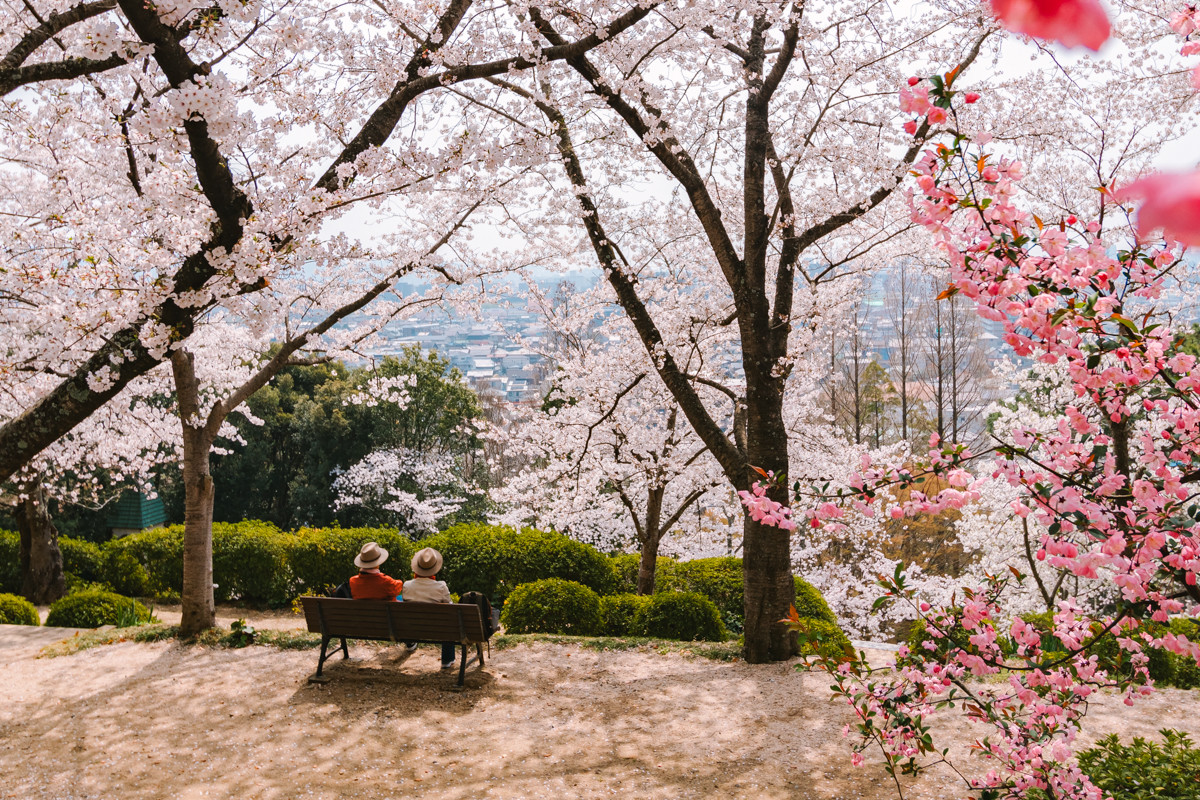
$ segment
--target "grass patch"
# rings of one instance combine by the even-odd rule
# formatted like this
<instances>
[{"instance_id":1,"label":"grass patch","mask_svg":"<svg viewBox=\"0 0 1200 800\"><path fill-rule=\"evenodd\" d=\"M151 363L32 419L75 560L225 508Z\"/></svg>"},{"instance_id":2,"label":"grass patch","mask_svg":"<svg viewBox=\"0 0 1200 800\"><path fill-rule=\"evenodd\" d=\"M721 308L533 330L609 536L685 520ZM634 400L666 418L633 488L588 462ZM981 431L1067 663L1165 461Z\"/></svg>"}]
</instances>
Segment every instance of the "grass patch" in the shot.
<instances>
[{"instance_id":1,"label":"grass patch","mask_svg":"<svg viewBox=\"0 0 1200 800\"><path fill-rule=\"evenodd\" d=\"M739 660L741 656L741 644L735 640L723 642L687 642L638 637L592 637L551 634L498 634L491 639L492 646L499 651L527 644L575 644L585 649L603 652L634 650L664 655L672 653L727 662ZM182 646L237 648L247 646L244 636L225 628L211 628L193 637L179 639L177 625L154 624L79 633L65 640L43 648L38 657L56 657L70 655L99 646L128 642L144 643L173 640ZM307 650L320 648L321 635L304 631L256 630L251 646L264 646L287 650ZM383 649L393 645L388 642L354 640L359 644ZM334 638L331 647L339 643Z\"/></svg>"},{"instance_id":2,"label":"grass patch","mask_svg":"<svg viewBox=\"0 0 1200 800\"><path fill-rule=\"evenodd\" d=\"M63 641L46 646L39 652L39 657L53 657L69 655L99 646L131 641L140 643L160 641L177 638L178 626L159 624L143 625L76 633L75 635Z\"/></svg>"},{"instance_id":3,"label":"grass patch","mask_svg":"<svg viewBox=\"0 0 1200 800\"><path fill-rule=\"evenodd\" d=\"M212 628L192 637L180 640L177 625L154 624L79 633L63 641L46 646L39 652L39 657L56 657L70 655L100 646L128 642L146 643L173 640L184 646L197 646L235 648L245 646L244 638L227 628ZM288 650L303 650L320 648L321 635L300 631L259 630L255 632L253 644Z\"/></svg>"},{"instance_id":4,"label":"grass patch","mask_svg":"<svg viewBox=\"0 0 1200 800\"><path fill-rule=\"evenodd\" d=\"M490 642L495 649L502 650L526 644L546 643L553 644L573 644L589 650L602 651L619 651L636 650L661 654L677 653L687 656L695 656L718 661L735 661L741 658L741 645L735 640L720 642L687 642L639 637L595 637L552 634L501 634L493 637Z\"/></svg>"}]
</instances>

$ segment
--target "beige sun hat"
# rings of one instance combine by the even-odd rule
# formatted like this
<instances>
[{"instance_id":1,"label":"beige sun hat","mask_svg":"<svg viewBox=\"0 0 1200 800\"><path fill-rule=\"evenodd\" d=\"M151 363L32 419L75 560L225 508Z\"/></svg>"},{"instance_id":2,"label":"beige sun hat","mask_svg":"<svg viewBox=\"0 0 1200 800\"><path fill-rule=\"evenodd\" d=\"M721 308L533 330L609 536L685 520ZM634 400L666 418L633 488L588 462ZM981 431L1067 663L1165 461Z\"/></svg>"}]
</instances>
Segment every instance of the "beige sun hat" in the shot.
<instances>
[{"instance_id":1,"label":"beige sun hat","mask_svg":"<svg viewBox=\"0 0 1200 800\"><path fill-rule=\"evenodd\" d=\"M412 569L415 575L419 577L430 577L435 575L441 570L443 563L443 558L439 551L432 548L424 548L416 553L413 557L411 564Z\"/></svg>"},{"instance_id":2,"label":"beige sun hat","mask_svg":"<svg viewBox=\"0 0 1200 800\"><path fill-rule=\"evenodd\" d=\"M387 550L381 547L375 542L367 542L362 547L359 554L354 558L354 564L361 569L369 569L376 568L386 561L389 555Z\"/></svg>"}]
</instances>

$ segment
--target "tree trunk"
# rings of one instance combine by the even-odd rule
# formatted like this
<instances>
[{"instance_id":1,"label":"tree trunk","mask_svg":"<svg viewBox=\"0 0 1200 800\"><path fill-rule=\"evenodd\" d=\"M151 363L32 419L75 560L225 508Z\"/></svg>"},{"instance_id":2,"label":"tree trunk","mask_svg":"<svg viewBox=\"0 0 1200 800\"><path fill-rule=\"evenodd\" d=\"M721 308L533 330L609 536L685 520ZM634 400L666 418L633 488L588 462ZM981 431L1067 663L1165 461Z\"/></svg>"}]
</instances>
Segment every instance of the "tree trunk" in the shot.
<instances>
[{"instance_id":1,"label":"tree trunk","mask_svg":"<svg viewBox=\"0 0 1200 800\"><path fill-rule=\"evenodd\" d=\"M746 514L744 518L743 545L744 607L745 617L744 656L749 663L763 663L788 659L796 653L796 637L782 622L795 600L794 587L790 558L790 532L774 526L762 525ZM749 464L774 472L778 481L767 490L767 496L779 503L792 505L788 483L788 459L786 430L783 420L783 381L760 374L757 381L747 383ZM760 477L751 473L750 482Z\"/></svg>"},{"instance_id":2,"label":"tree trunk","mask_svg":"<svg viewBox=\"0 0 1200 800\"><path fill-rule=\"evenodd\" d=\"M637 583L637 595L650 595L654 593L657 555L662 534L662 507L666 486L660 486L648 491L646 518L642 531L641 554Z\"/></svg>"},{"instance_id":3,"label":"tree trunk","mask_svg":"<svg viewBox=\"0 0 1200 800\"><path fill-rule=\"evenodd\" d=\"M656 565L660 540L658 535L647 539L642 544L637 582L637 594L646 596L654 594L656 575Z\"/></svg>"},{"instance_id":4,"label":"tree trunk","mask_svg":"<svg viewBox=\"0 0 1200 800\"><path fill-rule=\"evenodd\" d=\"M66 594L66 588L62 556L58 543L58 533L50 517L47 492L39 482L30 487L26 497L20 503L15 512L20 541L21 593L30 602L40 605L52 603Z\"/></svg>"},{"instance_id":5,"label":"tree trunk","mask_svg":"<svg viewBox=\"0 0 1200 800\"><path fill-rule=\"evenodd\" d=\"M796 638L782 622L795 601L794 584L790 561L790 537L788 531L754 522L747 513L744 518L743 549L745 634L744 655L748 663L763 663L787 659L794 655ZM772 491L767 494L780 502L786 501L786 491Z\"/></svg>"},{"instance_id":6,"label":"tree trunk","mask_svg":"<svg viewBox=\"0 0 1200 800\"><path fill-rule=\"evenodd\" d=\"M212 562L212 525L215 490L210 468L212 437L199 418L198 382L195 375L193 355L184 350L177 350L172 356L172 365L179 405L179 413L183 436L183 479L185 491L185 519L183 557L181 636L192 636L215 625L215 609Z\"/></svg>"},{"instance_id":7,"label":"tree trunk","mask_svg":"<svg viewBox=\"0 0 1200 800\"><path fill-rule=\"evenodd\" d=\"M184 450L183 477L185 489L185 522L184 531L181 636L191 636L215 625L215 608L212 563L212 523L215 493L213 480L209 471L209 449L206 443L200 442L189 445L188 438L203 438L184 436Z\"/></svg>"}]
</instances>

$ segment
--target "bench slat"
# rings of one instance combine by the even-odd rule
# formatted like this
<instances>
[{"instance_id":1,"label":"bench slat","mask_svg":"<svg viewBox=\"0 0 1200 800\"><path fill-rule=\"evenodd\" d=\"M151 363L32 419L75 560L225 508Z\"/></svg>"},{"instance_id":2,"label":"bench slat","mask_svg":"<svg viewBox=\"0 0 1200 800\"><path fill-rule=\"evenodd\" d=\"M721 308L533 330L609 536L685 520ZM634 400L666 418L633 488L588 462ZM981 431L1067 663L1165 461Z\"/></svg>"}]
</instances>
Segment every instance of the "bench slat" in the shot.
<instances>
[{"instance_id":1,"label":"bench slat","mask_svg":"<svg viewBox=\"0 0 1200 800\"><path fill-rule=\"evenodd\" d=\"M301 600L308 628L312 632L322 632L322 617L325 635L364 639L390 640L392 630L397 641L458 641L464 636L470 643L486 641L478 607L470 604L449 604L356 600L341 598L302 597Z\"/></svg>"}]
</instances>

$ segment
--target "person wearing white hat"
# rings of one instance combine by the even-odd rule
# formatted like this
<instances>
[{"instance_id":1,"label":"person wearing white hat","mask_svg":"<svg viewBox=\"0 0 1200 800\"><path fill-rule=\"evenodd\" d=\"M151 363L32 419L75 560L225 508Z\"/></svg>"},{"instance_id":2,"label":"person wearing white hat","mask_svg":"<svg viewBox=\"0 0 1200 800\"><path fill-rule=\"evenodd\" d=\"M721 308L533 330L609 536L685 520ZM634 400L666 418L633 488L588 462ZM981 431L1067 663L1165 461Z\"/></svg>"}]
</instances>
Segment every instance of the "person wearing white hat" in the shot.
<instances>
[{"instance_id":1,"label":"person wearing white hat","mask_svg":"<svg viewBox=\"0 0 1200 800\"><path fill-rule=\"evenodd\" d=\"M434 548L424 548L413 556L411 564L414 578L403 583L405 601L445 603L453 602L447 583L436 578L443 565L443 556ZM445 641L442 645L441 663L444 670L452 669L455 665L455 643Z\"/></svg>"},{"instance_id":2,"label":"person wearing white hat","mask_svg":"<svg viewBox=\"0 0 1200 800\"><path fill-rule=\"evenodd\" d=\"M369 599L390 600L401 599L404 583L381 572L379 568L388 558L389 552L374 542L366 542L353 562L360 568L359 574L350 578L349 585L352 599Z\"/></svg>"}]
</instances>

